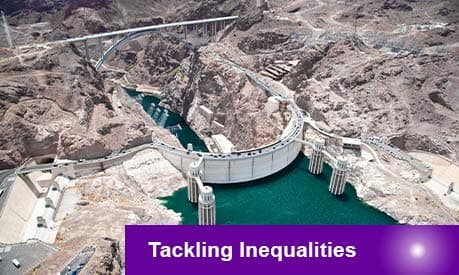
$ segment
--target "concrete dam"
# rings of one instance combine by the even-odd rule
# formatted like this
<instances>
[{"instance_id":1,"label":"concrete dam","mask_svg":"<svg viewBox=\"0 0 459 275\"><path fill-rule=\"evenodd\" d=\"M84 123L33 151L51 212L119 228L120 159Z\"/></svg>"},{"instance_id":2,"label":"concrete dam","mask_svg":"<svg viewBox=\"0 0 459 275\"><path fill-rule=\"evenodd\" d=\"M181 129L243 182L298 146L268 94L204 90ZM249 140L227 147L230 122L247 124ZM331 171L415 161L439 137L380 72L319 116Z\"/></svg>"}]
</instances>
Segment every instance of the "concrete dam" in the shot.
<instances>
[{"instance_id":1,"label":"concrete dam","mask_svg":"<svg viewBox=\"0 0 459 275\"><path fill-rule=\"evenodd\" d=\"M303 130L303 114L297 109L291 108L294 115L282 135L280 140L268 145L248 150L233 152L229 154L216 154L186 150L160 143L156 146L165 158L171 162L176 168L186 174L189 170L190 164L202 158L200 179L205 183L220 184L227 184L251 181L271 175L281 170L290 164L295 159L302 149L302 144L291 138L302 138Z\"/></svg>"},{"instance_id":2,"label":"concrete dam","mask_svg":"<svg viewBox=\"0 0 459 275\"><path fill-rule=\"evenodd\" d=\"M329 160L333 168L333 177L331 178L329 191L335 195L341 195L344 191L347 174L347 161L338 157L338 161L325 150L324 142L320 140L312 144L303 140L303 133L306 113L297 106L295 102L279 92L257 74L240 65L216 55L216 60L225 63L242 72L268 94L279 99L279 110L290 110L292 116L282 134L275 142L260 147L247 150L221 154L201 152L175 147L156 140L144 145L114 153L109 156L99 159L74 161L19 168L15 173L22 174L37 171L51 170L54 175L62 174L73 177L91 172L99 171L118 164L128 159L139 151L148 148L155 148L175 167L188 176L188 200L193 203L198 203L200 209L200 224L215 224L215 198L212 188L203 184L229 184L247 182L267 177L281 171L294 161L305 145L314 148L309 170L314 175L321 174L325 159ZM196 38L198 37L197 26L202 26L204 31L201 38L205 40L204 46L210 36L211 41L218 42L216 37L218 29L224 34L226 28L231 28L237 17L224 17L194 21L173 23L94 35L58 41L53 43L61 43L84 42L85 52L88 53L87 46L87 41L104 37L114 37L121 35L126 35L108 49L97 62L98 69L115 49L125 42L152 31L163 28L180 27L184 28L185 40L188 26L192 26ZM211 35L207 37L208 33L207 24L212 24ZM87 60L91 60L87 53Z\"/></svg>"}]
</instances>

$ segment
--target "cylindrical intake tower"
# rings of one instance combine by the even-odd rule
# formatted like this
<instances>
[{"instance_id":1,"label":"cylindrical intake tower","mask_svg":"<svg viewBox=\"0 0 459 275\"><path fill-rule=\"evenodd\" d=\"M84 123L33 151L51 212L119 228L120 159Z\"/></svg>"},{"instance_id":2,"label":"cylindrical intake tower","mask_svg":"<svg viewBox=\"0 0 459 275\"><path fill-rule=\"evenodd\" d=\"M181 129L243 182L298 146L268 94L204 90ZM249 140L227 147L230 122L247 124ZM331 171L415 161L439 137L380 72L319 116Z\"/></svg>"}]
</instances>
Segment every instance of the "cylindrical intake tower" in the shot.
<instances>
[{"instance_id":1,"label":"cylindrical intake tower","mask_svg":"<svg viewBox=\"0 0 459 275\"><path fill-rule=\"evenodd\" d=\"M199 166L197 162L192 162L190 165L187 178L188 182L187 190L188 192L188 200L193 203L198 203L199 189L196 179L200 175Z\"/></svg>"},{"instance_id":2,"label":"cylindrical intake tower","mask_svg":"<svg viewBox=\"0 0 459 275\"><path fill-rule=\"evenodd\" d=\"M208 186L204 186L201 191L199 195L199 202L198 206L199 214L199 225L215 225L216 223L216 212L215 195L214 195L212 187Z\"/></svg>"},{"instance_id":3,"label":"cylindrical intake tower","mask_svg":"<svg viewBox=\"0 0 459 275\"><path fill-rule=\"evenodd\" d=\"M318 175L322 173L323 169L324 157L323 151L325 147L325 143L324 139L320 138L319 138L314 141L314 143L311 156L309 165L309 169L310 173L314 175Z\"/></svg>"},{"instance_id":4,"label":"cylindrical intake tower","mask_svg":"<svg viewBox=\"0 0 459 275\"><path fill-rule=\"evenodd\" d=\"M332 194L337 195L341 195L344 193L347 175L348 166L348 162L347 161L344 157L341 156L337 158L337 160L336 167L334 167L329 187L329 190Z\"/></svg>"}]
</instances>

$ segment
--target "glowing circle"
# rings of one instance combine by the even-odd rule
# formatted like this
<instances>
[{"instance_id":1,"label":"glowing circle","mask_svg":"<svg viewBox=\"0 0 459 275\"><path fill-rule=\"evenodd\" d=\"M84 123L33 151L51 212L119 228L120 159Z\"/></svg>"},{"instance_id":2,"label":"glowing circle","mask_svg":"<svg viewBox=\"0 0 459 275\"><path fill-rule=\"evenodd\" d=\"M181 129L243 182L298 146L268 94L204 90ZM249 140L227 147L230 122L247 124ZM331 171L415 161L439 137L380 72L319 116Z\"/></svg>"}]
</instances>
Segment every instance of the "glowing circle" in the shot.
<instances>
[{"instance_id":1,"label":"glowing circle","mask_svg":"<svg viewBox=\"0 0 459 275\"><path fill-rule=\"evenodd\" d=\"M410 253L413 258L419 259L423 257L424 257L425 253L425 248L422 244L418 243L415 243L411 245L410 249Z\"/></svg>"}]
</instances>

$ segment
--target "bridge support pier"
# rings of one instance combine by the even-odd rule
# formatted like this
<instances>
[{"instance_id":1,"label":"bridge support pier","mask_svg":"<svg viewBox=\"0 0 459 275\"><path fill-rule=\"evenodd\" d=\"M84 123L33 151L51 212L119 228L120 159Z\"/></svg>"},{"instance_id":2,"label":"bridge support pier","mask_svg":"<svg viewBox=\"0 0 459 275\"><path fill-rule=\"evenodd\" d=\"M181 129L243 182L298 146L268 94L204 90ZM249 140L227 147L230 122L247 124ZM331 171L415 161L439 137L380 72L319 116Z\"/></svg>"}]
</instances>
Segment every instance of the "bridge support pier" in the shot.
<instances>
[{"instance_id":1,"label":"bridge support pier","mask_svg":"<svg viewBox=\"0 0 459 275\"><path fill-rule=\"evenodd\" d=\"M216 41L216 34L217 32L216 27L217 27L215 22L210 26L212 26L211 31L211 41L214 42Z\"/></svg>"},{"instance_id":2,"label":"bridge support pier","mask_svg":"<svg viewBox=\"0 0 459 275\"><path fill-rule=\"evenodd\" d=\"M198 208L199 210L199 225L215 225L216 223L216 212L215 195L214 195L212 187L208 186L204 186L201 191L199 198Z\"/></svg>"},{"instance_id":3,"label":"bridge support pier","mask_svg":"<svg viewBox=\"0 0 459 275\"><path fill-rule=\"evenodd\" d=\"M104 48L102 38L99 38L98 43L100 47L100 56L103 56L104 52Z\"/></svg>"},{"instance_id":4,"label":"bridge support pier","mask_svg":"<svg viewBox=\"0 0 459 275\"><path fill-rule=\"evenodd\" d=\"M87 40L84 40L84 46L85 54L85 58L87 62L90 62L89 49L88 50Z\"/></svg>"},{"instance_id":5,"label":"bridge support pier","mask_svg":"<svg viewBox=\"0 0 459 275\"><path fill-rule=\"evenodd\" d=\"M195 23L193 26L193 43L195 46L199 45L199 39L198 35L197 26Z\"/></svg>"},{"instance_id":6,"label":"bridge support pier","mask_svg":"<svg viewBox=\"0 0 459 275\"><path fill-rule=\"evenodd\" d=\"M239 16L228 16L226 17L212 18L200 20L163 24L138 28L133 28L112 32L91 35L58 41L63 43L78 42L84 42L85 40L89 40L112 37L113 41L112 45L106 50L98 60L96 64L96 70L99 70L102 65L106 60L109 55L115 54L119 53L118 47L130 40L147 34L150 32L157 31L166 28L173 28L180 32L180 27L183 32L183 39L188 43L189 36L188 31L188 26L193 33L193 27L200 28L203 34L198 34L199 40L198 42L199 46L208 44L210 42L216 41L217 22L220 22L220 26L223 26L229 22L236 20ZM123 35L118 41L113 40L118 36Z\"/></svg>"},{"instance_id":7,"label":"bridge support pier","mask_svg":"<svg viewBox=\"0 0 459 275\"><path fill-rule=\"evenodd\" d=\"M311 158L310 157L309 169L310 173L314 175L319 175L321 174L323 170L324 156L323 151L325 147L325 141L321 138L317 138L319 139L316 139L313 146Z\"/></svg>"},{"instance_id":8,"label":"bridge support pier","mask_svg":"<svg viewBox=\"0 0 459 275\"><path fill-rule=\"evenodd\" d=\"M113 36L115 37L112 37L112 43L114 46L117 42L117 36ZM115 55L118 54L119 54L119 50L120 49L116 48L114 50Z\"/></svg>"},{"instance_id":9,"label":"bridge support pier","mask_svg":"<svg viewBox=\"0 0 459 275\"><path fill-rule=\"evenodd\" d=\"M208 41L207 40L207 24L205 24L207 23L203 24L203 35L204 45L206 45Z\"/></svg>"},{"instance_id":10,"label":"bridge support pier","mask_svg":"<svg viewBox=\"0 0 459 275\"><path fill-rule=\"evenodd\" d=\"M344 193L346 182L347 177L348 163L346 159L341 156L337 158L337 160L336 167L334 167L329 187L329 191L334 195L341 195Z\"/></svg>"}]
</instances>

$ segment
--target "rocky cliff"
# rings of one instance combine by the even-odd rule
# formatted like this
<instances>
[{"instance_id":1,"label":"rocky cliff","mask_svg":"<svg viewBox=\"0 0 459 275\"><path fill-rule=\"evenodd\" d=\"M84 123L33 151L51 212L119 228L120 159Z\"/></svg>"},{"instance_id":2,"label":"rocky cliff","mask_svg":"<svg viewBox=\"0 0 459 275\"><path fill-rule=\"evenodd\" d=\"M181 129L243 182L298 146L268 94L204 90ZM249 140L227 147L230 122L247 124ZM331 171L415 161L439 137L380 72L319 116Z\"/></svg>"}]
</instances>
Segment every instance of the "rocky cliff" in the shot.
<instances>
[{"instance_id":1,"label":"rocky cliff","mask_svg":"<svg viewBox=\"0 0 459 275\"><path fill-rule=\"evenodd\" d=\"M459 99L455 92L458 86L458 43L457 21L459 9L457 1L333 1L269 1L260 8L255 8L255 1L143 1L137 0L57 1L51 6L49 1L32 1L12 1L5 9L6 1L0 3L8 13L15 41L31 43L125 27L235 14L241 15L235 27L223 40L221 46L214 44L198 51L178 38L183 36L182 30L148 36L126 44L107 64L102 73L105 78L127 78L131 83L152 85L164 91L161 102L182 115L203 136L217 132L201 115L199 109L202 104L213 112L215 121L226 126L223 132L240 148L252 147L275 138L285 118L264 116L262 103L267 98L243 74L216 61L215 52L256 72L277 61L294 61L298 63L281 82L294 91L297 103L311 113L314 119L321 120L339 134L353 137L376 135L384 136L402 148L428 150L458 159L459 137ZM56 48L39 50L34 56L21 52L20 58L13 57L19 52L2 50L1 71L2 167L13 166L29 155L54 152L63 157L80 158L106 154L114 148L133 145L143 140L149 128L142 118L134 122L126 112L118 112L114 106L110 87L92 67L85 63L77 48ZM100 55L100 50L92 44L91 51L93 58Z\"/></svg>"},{"instance_id":2,"label":"rocky cliff","mask_svg":"<svg viewBox=\"0 0 459 275\"><path fill-rule=\"evenodd\" d=\"M165 87L162 98L162 103L181 114L202 137L209 137L215 134L223 134L240 150L261 146L273 142L282 132L288 121L285 117L268 115L264 110L268 97L264 91L260 89L253 83L240 71L215 59L215 55L207 50L192 53L191 57L183 61L176 71L175 75ZM203 106L212 112L212 118L203 113Z\"/></svg>"},{"instance_id":3,"label":"rocky cliff","mask_svg":"<svg viewBox=\"0 0 459 275\"><path fill-rule=\"evenodd\" d=\"M151 140L152 130L138 108L127 104L122 108L114 104L114 100L121 100L119 95L117 99L113 97L114 88L105 82L92 66L83 59L80 52L74 47L55 47L23 57L21 64L16 57L5 58L0 69L0 122L0 149L1 153L0 169L16 166L28 157L49 154L55 154L60 158L72 159L101 157L116 149L138 145Z\"/></svg>"},{"instance_id":4,"label":"rocky cliff","mask_svg":"<svg viewBox=\"0 0 459 275\"><path fill-rule=\"evenodd\" d=\"M59 157L76 159L100 157L120 148L131 146L145 142L151 133L151 125L142 118L135 121L131 116L119 111L113 98L113 88L102 78L121 77L107 70L101 75L82 59L81 44L70 47L60 47L44 48L27 59L14 59L15 55L27 54L23 49L4 53L3 73L8 78L2 78L2 84L8 96L3 97L2 118L2 130L5 134L0 147L3 151L0 168L12 167L30 156L52 153ZM193 105L193 114L198 115L196 106L211 103L211 108L217 112L218 121L232 129L227 134L241 148L252 147L273 140L285 121L264 123L265 115L258 112L265 97L258 90L257 100L250 99L250 93L241 99L228 97L228 92L223 93L223 103L218 104L220 97L210 96L213 91L204 91L195 98L195 89L213 84L209 71L199 58L199 54L193 52L193 45L183 43L179 38L180 32L175 35L157 34L129 43L112 60L111 65L127 71L126 78L133 84L146 84L174 92L164 97L164 104L186 117ZM14 29L19 28L21 32L12 31L14 43L19 44L36 43L129 27L175 21L240 14L241 18L236 27L241 30L247 30L263 18L261 10L253 8L255 4L236 1L133 1L109 0L83 1L65 0L54 2L44 1L17 1L8 4L7 13L9 22ZM212 133L210 127L189 116L188 120L203 137ZM106 41L99 45L90 44L90 56L97 56ZM240 91L248 79L241 79L239 84L230 84ZM195 68L189 71L179 71L180 67L185 68L189 62ZM234 111L226 118L226 109ZM255 89L248 83L245 90ZM251 127L251 131L244 131L244 127ZM197 75L204 70L202 79ZM220 76L220 83L226 79ZM14 140L11 136L19 136Z\"/></svg>"}]
</instances>

